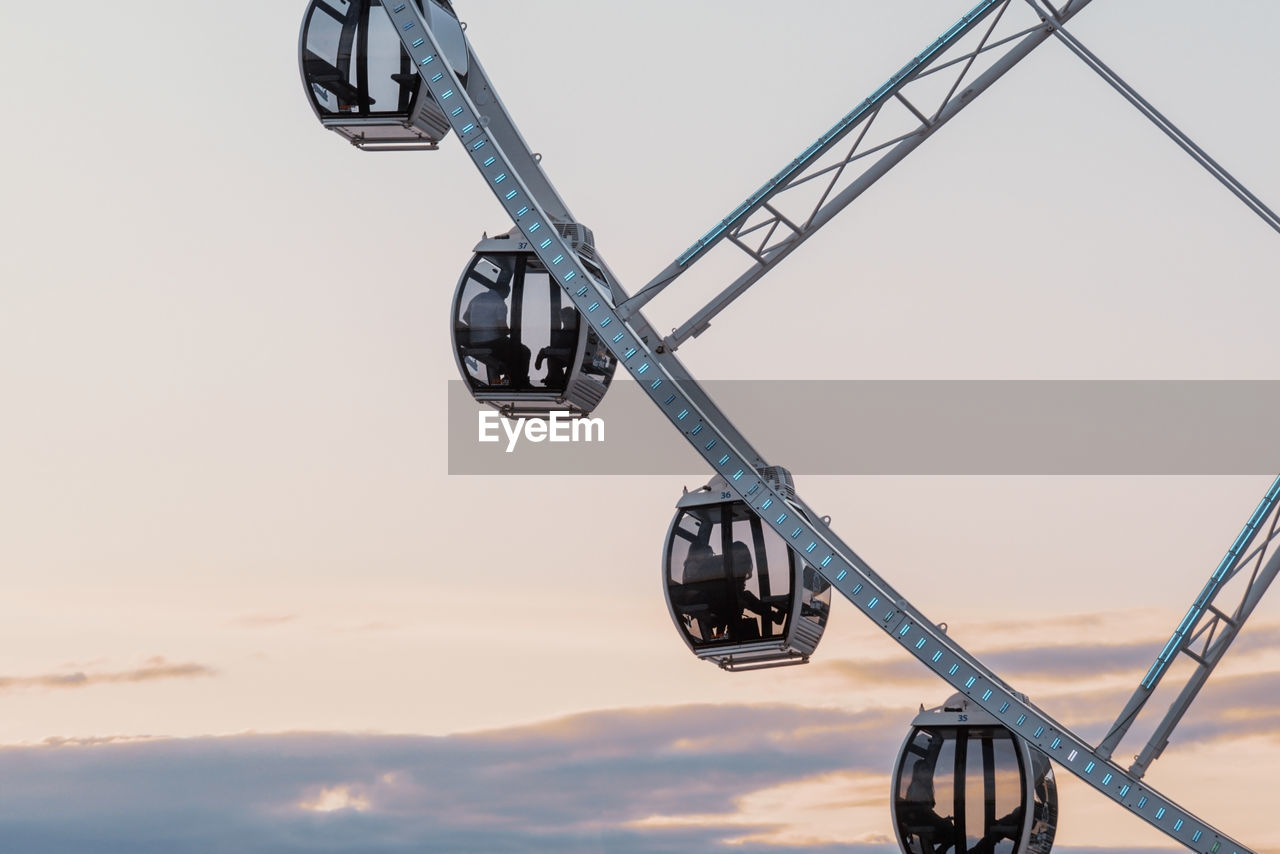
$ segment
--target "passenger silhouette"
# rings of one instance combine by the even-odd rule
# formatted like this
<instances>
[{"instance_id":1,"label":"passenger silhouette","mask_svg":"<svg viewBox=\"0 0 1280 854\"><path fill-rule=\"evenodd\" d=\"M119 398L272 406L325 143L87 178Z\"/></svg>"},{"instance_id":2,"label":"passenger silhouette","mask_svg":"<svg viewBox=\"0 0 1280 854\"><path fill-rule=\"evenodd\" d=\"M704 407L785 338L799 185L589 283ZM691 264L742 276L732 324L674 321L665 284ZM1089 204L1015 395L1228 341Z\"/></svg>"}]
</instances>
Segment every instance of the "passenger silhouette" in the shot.
<instances>
[{"instance_id":1,"label":"passenger silhouette","mask_svg":"<svg viewBox=\"0 0 1280 854\"><path fill-rule=\"evenodd\" d=\"M1020 804L1009 814L997 820L987 828L987 832L973 847L968 850L968 854L994 854L996 845L1001 841L1007 839L1016 842L1021 832L1025 812L1024 807Z\"/></svg>"},{"instance_id":2,"label":"passenger silhouette","mask_svg":"<svg viewBox=\"0 0 1280 854\"><path fill-rule=\"evenodd\" d=\"M936 814L932 770L925 759L917 759L912 768L912 778L904 797L900 799L898 807L898 818L902 828L904 838L913 835L920 836L923 845L927 846L926 854L942 854L956 843L956 833L953 819Z\"/></svg>"},{"instance_id":3,"label":"passenger silhouette","mask_svg":"<svg viewBox=\"0 0 1280 854\"><path fill-rule=\"evenodd\" d=\"M683 583L690 583L703 581L722 576L719 559L710 545L702 544L692 544L683 566Z\"/></svg>"},{"instance_id":4,"label":"passenger silhouette","mask_svg":"<svg viewBox=\"0 0 1280 854\"><path fill-rule=\"evenodd\" d=\"M739 619L743 621L743 628L749 631L752 626L756 637L760 636L760 626L745 615L748 610L776 624L784 622L786 615L781 609L776 609L761 601L755 593L747 588L747 583L754 573L751 547L741 541L734 541L730 550L732 573L739 606Z\"/></svg>"},{"instance_id":5,"label":"passenger silhouette","mask_svg":"<svg viewBox=\"0 0 1280 854\"><path fill-rule=\"evenodd\" d=\"M968 854L994 854L997 845L1004 840L1011 840L1016 844L1021 836L1026 815L1026 804L1019 804L1008 814L996 820L987 827L984 835L974 846L970 848ZM1048 801L1050 797L1045 788L1045 776L1051 770L1047 758L1037 756L1032 759L1033 769L1033 786L1036 793L1036 800L1040 802ZM1033 808L1032 817L1038 818L1037 810ZM1053 830L1050 825L1049 838L1051 843Z\"/></svg>"},{"instance_id":6,"label":"passenger silhouette","mask_svg":"<svg viewBox=\"0 0 1280 854\"><path fill-rule=\"evenodd\" d=\"M509 385L516 388L529 388L530 349L512 338L507 322L508 310L507 299L510 294L509 277L491 285L472 299L463 313L462 322L466 329L466 343L459 342L466 354L485 364L490 370L489 385Z\"/></svg>"},{"instance_id":7,"label":"passenger silhouette","mask_svg":"<svg viewBox=\"0 0 1280 854\"><path fill-rule=\"evenodd\" d=\"M699 633L703 641L722 640L726 635L728 615L732 608L725 580L723 561L709 544L692 544L683 566L681 601L687 614L698 621Z\"/></svg>"},{"instance_id":8,"label":"passenger silhouette","mask_svg":"<svg viewBox=\"0 0 1280 854\"><path fill-rule=\"evenodd\" d=\"M546 387L561 389L565 387L569 370L572 364L578 341L578 313L573 307L565 307L560 310L557 320L557 328L551 331L549 346L542 348L539 352L534 367L540 370L545 359L547 365L547 372L543 382Z\"/></svg>"},{"instance_id":9,"label":"passenger silhouette","mask_svg":"<svg viewBox=\"0 0 1280 854\"><path fill-rule=\"evenodd\" d=\"M727 561L708 544L692 544L684 561L680 584L672 587L672 601L679 613L691 621L697 619L699 636L705 641L721 641L732 637L736 641L755 640L761 638L760 625L756 618L747 616L748 610L780 625L786 620L786 612L763 602L747 585L754 572L751 547L738 540L730 546Z\"/></svg>"}]
</instances>

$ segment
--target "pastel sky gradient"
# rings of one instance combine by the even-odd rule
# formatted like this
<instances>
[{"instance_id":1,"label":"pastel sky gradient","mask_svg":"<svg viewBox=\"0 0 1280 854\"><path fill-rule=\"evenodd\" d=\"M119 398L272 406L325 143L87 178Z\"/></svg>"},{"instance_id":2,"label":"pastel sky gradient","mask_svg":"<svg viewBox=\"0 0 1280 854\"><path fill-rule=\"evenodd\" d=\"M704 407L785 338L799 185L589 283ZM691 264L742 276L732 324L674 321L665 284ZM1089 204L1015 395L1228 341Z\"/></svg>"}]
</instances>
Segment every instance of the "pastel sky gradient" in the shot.
<instances>
[{"instance_id":1,"label":"pastel sky gradient","mask_svg":"<svg viewBox=\"0 0 1280 854\"><path fill-rule=\"evenodd\" d=\"M303 4L68 3L0 3L9 102L0 165L0 849L30 852L314 851L521 852L891 852L888 769L918 705L942 702L948 692L842 602L811 665L735 676L694 660L677 637L660 596L658 557L677 496L707 477L448 477L445 447L449 298L477 238L509 227L452 138L437 153L366 155L321 130L304 99L295 56ZM702 379L1277 379L1280 239L1059 46L1045 45L680 352ZM628 288L641 285L967 10L959 2L457 0L477 52L548 172ZM892 585L1035 702L1091 740L1100 737L1267 487L1268 478L813 478L797 486ZM1185 0L1096 0L1072 30L1271 206L1280 204L1273 46L1280 4L1232 0L1213 9ZM1280 604L1266 600L1148 778L1154 786L1259 851L1280 852L1270 803L1280 751ZM1166 840L1061 775L1060 850L1173 851ZM661 297L646 313L660 330L681 324L715 280ZM796 414L796 436L841 428L811 411ZM749 436L752 413L730 413Z\"/></svg>"}]
</instances>

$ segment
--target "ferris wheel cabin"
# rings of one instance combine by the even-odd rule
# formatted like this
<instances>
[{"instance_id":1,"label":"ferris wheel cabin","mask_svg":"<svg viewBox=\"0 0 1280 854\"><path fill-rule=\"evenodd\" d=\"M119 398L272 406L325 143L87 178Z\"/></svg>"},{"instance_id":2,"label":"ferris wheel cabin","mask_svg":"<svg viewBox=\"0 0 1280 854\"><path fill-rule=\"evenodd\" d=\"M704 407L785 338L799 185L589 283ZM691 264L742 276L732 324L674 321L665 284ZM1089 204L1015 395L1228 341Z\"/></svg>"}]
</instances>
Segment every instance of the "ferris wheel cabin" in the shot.
<instances>
[{"instance_id":1,"label":"ferris wheel cabin","mask_svg":"<svg viewBox=\"0 0 1280 854\"><path fill-rule=\"evenodd\" d=\"M669 611L683 640L696 655L730 671L806 663L822 636L830 610L831 586L742 501L732 500L725 481L717 476L709 485L680 498L663 555L663 576Z\"/></svg>"},{"instance_id":2,"label":"ferris wheel cabin","mask_svg":"<svg viewBox=\"0 0 1280 854\"><path fill-rule=\"evenodd\" d=\"M422 82L380 0L312 0L305 11L300 37L299 54L301 72L310 103L322 124L364 150L434 150L451 128L445 116ZM470 63L463 31L448 0L413 0L427 19L448 63L464 80Z\"/></svg>"},{"instance_id":3,"label":"ferris wheel cabin","mask_svg":"<svg viewBox=\"0 0 1280 854\"><path fill-rule=\"evenodd\" d=\"M899 754L892 789L893 824L903 854L933 854L949 849L972 854L1049 854L1057 825L1057 791L1050 760L962 694L956 694L941 707L920 711Z\"/></svg>"},{"instance_id":4,"label":"ferris wheel cabin","mask_svg":"<svg viewBox=\"0 0 1280 854\"><path fill-rule=\"evenodd\" d=\"M616 359L578 312L517 230L509 234L481 239L458 284L453 303L453 337L458 367L474 398L507 414L539 417L558 410L585 416L597 406L607 390L616 368ZM589 235L589 231L576 224L557 228L579 236ZM590 251L585 243L578 251Z\"/></svg>"}]
</instances>

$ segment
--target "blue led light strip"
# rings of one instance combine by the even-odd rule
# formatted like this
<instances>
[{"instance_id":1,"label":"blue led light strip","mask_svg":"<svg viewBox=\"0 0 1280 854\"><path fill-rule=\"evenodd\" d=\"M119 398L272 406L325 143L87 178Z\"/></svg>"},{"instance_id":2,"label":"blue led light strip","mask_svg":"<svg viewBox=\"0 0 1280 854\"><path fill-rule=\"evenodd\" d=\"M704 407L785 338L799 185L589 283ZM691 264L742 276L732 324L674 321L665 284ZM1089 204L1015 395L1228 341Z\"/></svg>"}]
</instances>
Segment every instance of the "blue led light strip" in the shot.
<instances>
[{"instance_id":1,"label":"blue led light strip","mask_svg":"<svg viewBox=\"0 0 1280 854\"><path fill-rule=\"evenodd\" d=\"M1152 690L1178 652L1185 644L1190 633L1216 595L1220 587L1232 574L1244 550L1253 539L1264 521L1280 501L1280 477L1277 477L1257 508L1211 576L1209 581L1151 667L1140 684L1144 689Z\"/></svg>"}]
</instances>

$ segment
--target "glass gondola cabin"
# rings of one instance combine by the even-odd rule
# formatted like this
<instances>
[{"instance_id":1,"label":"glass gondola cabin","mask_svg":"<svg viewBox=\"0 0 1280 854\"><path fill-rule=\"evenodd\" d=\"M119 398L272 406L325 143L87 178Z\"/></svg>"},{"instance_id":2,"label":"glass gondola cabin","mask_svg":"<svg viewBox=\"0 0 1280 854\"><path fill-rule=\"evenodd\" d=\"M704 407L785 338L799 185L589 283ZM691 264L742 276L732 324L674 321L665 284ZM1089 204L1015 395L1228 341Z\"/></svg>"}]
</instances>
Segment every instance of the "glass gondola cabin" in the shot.
<instances>
[{"instance_id":1,"label":"glass gondola cabin","mask_svg":"<svg viewBox=\"0 0 1280 854\"><path fill-rule=\"evenodd\" d=\"M312 0L305 12L300 37L299 53L300 67L309 102L322 124L365 150L399 150L434 149L450 130L446 117L421 80L380 0ZM451 67L465 80L470 55L461 27L448 0L413 0L423 14Z\"/></svg>"},{"instance_id":2,"label":"glass gondola cabin","mask_svg":"<svg viewBox=\"0 0 1280 854\"><path fill-rule=\"evenodd\" d=\"M933 854L946 850L976 854L1049 854L1057 825L1057 791L1050 760L960 693L938 708L920 711L900 752L893 781L892 802L894 829L904 854Z\"/></svg>"},{"instance_id":3,"label":"glass gondola cabin","mask_svg":"<svg viewBox=\"0 0 1280 854\"><path fill-rule=\"evenodd\" d=\"M670 529L663 558L663 580L670 614L684 641L696 655L731 671L806 662L821 638L830 611L830 585L741 501L733 500L724 480L718 477L706 487L682 496Z\"/></svg>"},{"instance_id":4,"label":"glass gondola cabin","mask_svg":"<svg viewBox=\"0 0 1280 854\"><path fill-rule=\"evenodd\" d=\"M582 317L533 252L526 249L519 231L508 235L482 238L459 281L453 306L453 339L458 367L474 398L509 415L539 416L555 410L589 414L603 398L616 368L616 359Z\"/></svg>"}]
</instances>

